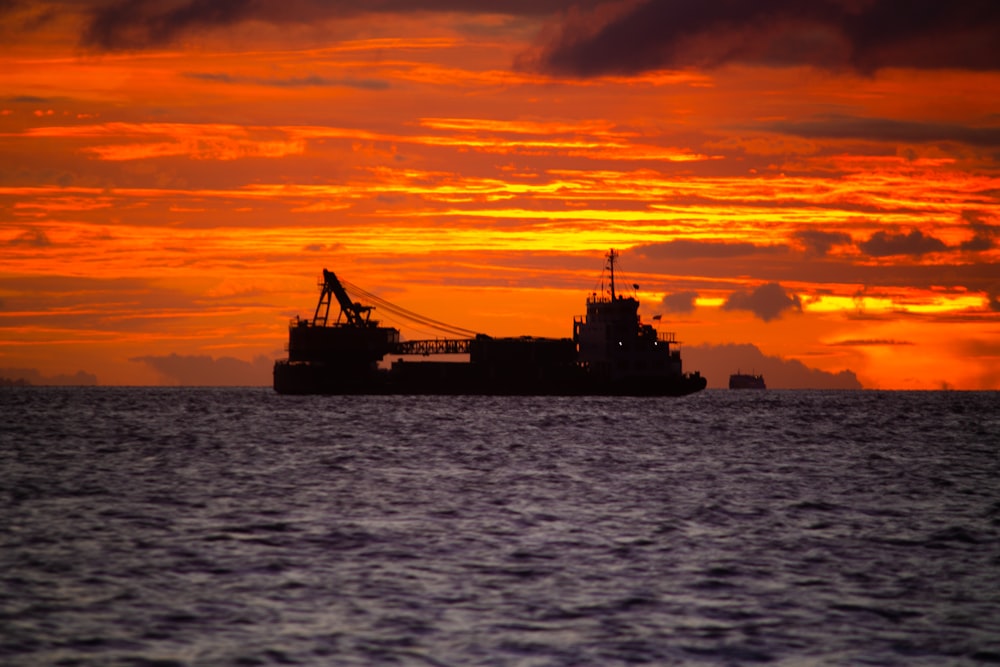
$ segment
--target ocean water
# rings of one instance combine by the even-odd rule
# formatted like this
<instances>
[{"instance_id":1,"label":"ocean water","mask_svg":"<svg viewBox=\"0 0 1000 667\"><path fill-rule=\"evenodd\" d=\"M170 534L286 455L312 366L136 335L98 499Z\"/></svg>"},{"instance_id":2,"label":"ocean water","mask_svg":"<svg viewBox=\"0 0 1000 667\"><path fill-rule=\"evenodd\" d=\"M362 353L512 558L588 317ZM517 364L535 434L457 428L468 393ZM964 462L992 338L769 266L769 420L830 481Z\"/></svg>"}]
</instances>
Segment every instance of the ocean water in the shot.
<instances>
[{"instance_id":1,"label":"ocean water","mask_svg":"<svg viewBox=\"0 0 1000 667\"><path fill-rule=\"evenodd\" d=\"M972 665L1000 663L1000 393L892 392L707 391L683 399L426 397L285 397L265 389L7 388L0 390L0 664L113 666L248 665Z\"/></svg>"}]
</instances>

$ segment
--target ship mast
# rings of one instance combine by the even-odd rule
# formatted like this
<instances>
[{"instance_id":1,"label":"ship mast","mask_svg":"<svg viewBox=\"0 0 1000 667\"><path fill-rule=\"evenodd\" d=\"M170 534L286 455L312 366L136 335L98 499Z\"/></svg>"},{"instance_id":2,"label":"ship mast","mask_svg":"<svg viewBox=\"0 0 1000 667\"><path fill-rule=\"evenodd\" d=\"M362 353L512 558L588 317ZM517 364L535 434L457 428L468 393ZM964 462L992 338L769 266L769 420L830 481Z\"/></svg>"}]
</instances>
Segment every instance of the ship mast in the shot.
<instances>
[{"instance_id":1,"label":"ship mast","mask_svg":"<svg viewBox=\"0 0 1000 667\"><path fill-rule=\"evenodd\" d=\"M610 286L611 300L613 301L616 299L614 271L615 261L619 254L612 248L607 255L608 261L608 267L610 275Z\"/></svg>"}]
</instances>

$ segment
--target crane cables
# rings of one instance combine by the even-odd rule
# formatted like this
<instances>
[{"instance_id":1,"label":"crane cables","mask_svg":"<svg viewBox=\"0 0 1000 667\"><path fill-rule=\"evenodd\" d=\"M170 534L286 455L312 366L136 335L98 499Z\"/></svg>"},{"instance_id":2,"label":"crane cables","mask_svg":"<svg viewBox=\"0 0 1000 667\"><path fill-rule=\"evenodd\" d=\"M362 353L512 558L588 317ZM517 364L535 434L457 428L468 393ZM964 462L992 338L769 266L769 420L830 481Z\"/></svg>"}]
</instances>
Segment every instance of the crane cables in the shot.
<instances>
[{"instance_id":1,"label":"crane cables","mask_svg":"<svg viewBox=\"0 0 1000 667\"><path fill-rule=\"evenodd\" d=\"M412 323L452 336L465 338L478 336L478 332L445 323L416 313L396 305L349 282L340 278L340 282L350 293L374 304L380 309Z\"/></svg>"}]
</instances>

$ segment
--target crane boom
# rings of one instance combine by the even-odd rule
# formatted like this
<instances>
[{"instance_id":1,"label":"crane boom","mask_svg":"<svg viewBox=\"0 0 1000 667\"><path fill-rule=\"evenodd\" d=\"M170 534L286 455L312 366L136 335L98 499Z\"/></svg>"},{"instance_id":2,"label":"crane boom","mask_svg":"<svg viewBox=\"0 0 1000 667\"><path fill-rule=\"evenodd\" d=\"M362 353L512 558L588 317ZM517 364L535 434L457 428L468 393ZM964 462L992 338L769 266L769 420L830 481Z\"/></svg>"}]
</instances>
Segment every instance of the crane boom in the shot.
<instances>
[{"instance_id":1,"label":"crane boom","mask_svg":"<svg viewBox=\"0 0 1000 667\"><path fill-rule=\"evenodd\" d=\"M330 306L333 298L335 297L340 307L339 321L341 316L345 317L349 326L364 327L370 326L370 315L373 308L369 306L363 306L357 302L352 302L346 291L336 276L334 272L323 269L324 282L313 320L313 326L325 326L328 320Z\"/></svg>"}]
</instances>

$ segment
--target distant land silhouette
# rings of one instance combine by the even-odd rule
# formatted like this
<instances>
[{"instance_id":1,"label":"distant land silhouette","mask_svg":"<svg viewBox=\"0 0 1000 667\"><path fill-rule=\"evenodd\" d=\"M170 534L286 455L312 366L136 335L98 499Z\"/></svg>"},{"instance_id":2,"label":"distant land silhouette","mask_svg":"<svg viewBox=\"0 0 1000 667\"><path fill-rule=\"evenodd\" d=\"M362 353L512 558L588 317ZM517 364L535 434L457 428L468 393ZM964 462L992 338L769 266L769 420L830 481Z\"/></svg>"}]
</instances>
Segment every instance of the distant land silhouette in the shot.
<instances>
[{"instance_id":1,"label":"distant land silhouette","mask_svg":"<svg viewBox=\"0 0 1000 667\"><path fill-rule=\"evenodd\" d=\"M73 374L60 374L48 376L33 368L0 368L0 386L94 386L99 383L96 375L81 370Z\"/></svg>"},{"instance_id":2,"label":"distant land silhouette","mask_svg":"<svg viewBox=\"0 0 1000 667\"><path fill-rule=\"evenodd\" d=\"M708 380L708 388L727 388L729 375L739 370L763 374L770 389L864 389L854 372L848 370L832 373L809 367L797 360L766 355L753 344L727 344L723 345L684 345L683 350L685 371L700 371ZM174 353L169 355L136 357L132 361L145 364L156 371L164 384L184 386L269 386L272 382L272 360L262 354L249 361L226 356L216 358L205 355L182 355Z\"/></svg>"},{"instance_id":3,"label":"distant land silhouette","mask_svg":"<svg viewBox=\"0 0 1000 667\"><path fill-rule=\"evenodd\" d=\"M738 372L762 374L766 381L767 387L773 389L864 389L854 372L849 370L833 373L809 367L798 360L766 355L753 344L726 344L722 345L687 345L683 347L685 370L699 370L708 380L708 388L727 388L730 374Z\"/></svg>"},{"instance_id":4,"label":"distant land silhouette","mask_svg":"<svg viewBox=\"0 0 1000 667\"><path fill-rule=\"evenodd\" d=\"M274 359L260 354L249 361L227 356L215 358L207 355L181 355L173 353L160 356L150 355L131 358L130 361L144 364L155 371L161 378L163 384L181 386L271 386Z\"/></svg>"},{"instance_id":5,"label":"distant land silhouette","mask_svg":"<svg viewBox=\"0 0 1000 667\"><path fill-rule=\"evenodd\" d=\"M833 373L809 367L797 360L766 355L753 344L706 345L684 345L683 350L685 371L700 371L708 380L708 388L727 388L730 374L740 371L763 374L770 389L864 389L856 374L849 370ZM156 371L162 384L177 386L271 386L273 359L261 354L249 361L228 356L186 355L173 353L168 355L135 357L131 361L143 364ZM0 368L0 386L94 386L98 384L98 376L81 370L73 374L46 375L33 368Z\"/></svg>"}]
</instances>

